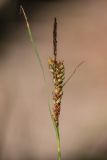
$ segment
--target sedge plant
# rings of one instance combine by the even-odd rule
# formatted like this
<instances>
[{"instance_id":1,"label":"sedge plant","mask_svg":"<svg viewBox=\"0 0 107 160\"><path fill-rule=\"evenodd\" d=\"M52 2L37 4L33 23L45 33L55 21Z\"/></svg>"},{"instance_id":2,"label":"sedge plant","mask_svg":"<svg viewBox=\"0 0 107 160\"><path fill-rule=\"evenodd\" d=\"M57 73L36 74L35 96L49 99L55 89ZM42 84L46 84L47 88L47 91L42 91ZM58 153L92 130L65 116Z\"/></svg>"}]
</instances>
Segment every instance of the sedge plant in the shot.
<instances>
[{"instance_id":1,"label":"sedge plant","mask_svg":"<svg viewBox=\"0 0 107 160\"><path fill-rule=\"evenodd\" d=\"M53 54L53 58L50 58L49 56L48 63L49 69L52 75L53 81L54 89L52 93L53 104L53 108L51 110L51 106L50 99L49 97L48 100L49 112L52 120L56 135L57 149L57 160L61 160L61 151L60 140L59 123L59 119L61 108L61 102L63 93L63 89L64 87L73 76L81 65L85 62L83 61L76 66L73 71L68 78L64 81L65 77L65 70L64 61L62 61L58 60L57 55L57 20L58 19L54 18L53 35L53 47L54 49ZM46 90L47 94L48 87L46 79L46 75L45 74L43 65L38 51L36 45L34 41L33 35L28 21L27 16L25 12L23 7L21 5L20 8L23 14L25 21L27 30L32 46L34 50L35 55L39 63L43 76L44 81L46 86Z\"/></svg>"}]
</instances>

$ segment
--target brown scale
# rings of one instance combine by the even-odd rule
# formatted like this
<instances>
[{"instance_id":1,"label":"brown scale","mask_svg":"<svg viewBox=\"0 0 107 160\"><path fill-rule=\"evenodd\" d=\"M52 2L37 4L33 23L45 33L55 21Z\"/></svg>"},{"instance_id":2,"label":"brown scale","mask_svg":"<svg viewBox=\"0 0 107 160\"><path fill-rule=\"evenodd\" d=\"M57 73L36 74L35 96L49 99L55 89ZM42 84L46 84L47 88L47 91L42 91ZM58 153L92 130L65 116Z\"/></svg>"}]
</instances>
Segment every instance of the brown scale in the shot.
<instances>
[{"instance_id":1,"label":"brown scale","mask_svg":"<svg viewBox=\"0 0 107 160\"><path fill-rule=\"evenodd\" d=\"M53 77L54 86L53 97L53 103L54 103L52 115L57 125L59 124L59 118L61 107L61 101L63 93L63 88L64 72L64 66L63 62L59 61L56 61L51 58L50 57L48 61L50 72L52 73Z\"/></svg>"}]
</instances>

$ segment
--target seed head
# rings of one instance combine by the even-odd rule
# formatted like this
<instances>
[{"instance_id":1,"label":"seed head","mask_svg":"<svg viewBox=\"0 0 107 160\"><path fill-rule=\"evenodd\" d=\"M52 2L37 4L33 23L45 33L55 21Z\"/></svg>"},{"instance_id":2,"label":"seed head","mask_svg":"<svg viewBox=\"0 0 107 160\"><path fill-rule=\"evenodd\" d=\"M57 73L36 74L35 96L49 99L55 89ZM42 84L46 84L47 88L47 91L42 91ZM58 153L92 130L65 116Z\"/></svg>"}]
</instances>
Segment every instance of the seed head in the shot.
<instances>
[{"instance_id":1,"label":"seed head","mask_svg":"<svg viewBox=\"0 0 107 160\"><path fill-rule=\"evenodd\" d=\"M54 103L52 115L57 125L59 124L59 118L61 107L61 101L63 93L63 84L65 72L65 70L63 62L59 61L56 61L51 58L49 58L48 63L50 72L52 73L54 86L53 95L53 105Z\"/></svg>"}]
</instances>

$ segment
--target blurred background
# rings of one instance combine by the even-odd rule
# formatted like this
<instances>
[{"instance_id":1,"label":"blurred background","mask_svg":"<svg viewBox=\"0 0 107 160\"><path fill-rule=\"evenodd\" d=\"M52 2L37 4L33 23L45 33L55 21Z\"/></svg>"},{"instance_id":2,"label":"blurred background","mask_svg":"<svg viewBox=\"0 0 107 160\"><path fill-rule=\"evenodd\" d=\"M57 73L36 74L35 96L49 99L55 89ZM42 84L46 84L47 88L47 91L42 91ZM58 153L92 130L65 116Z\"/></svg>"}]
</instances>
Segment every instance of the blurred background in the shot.
<instances>
[{"instance_id":1,"label":"blurred background","mask_svg":"<svg viewBox=\"0 0 107 160\"><path fill-rule=\"evenodd\" d=\"M23 16L20 12L19 6L22 4L28 17L36 44L43 64L47 80L51 93L53 89L52 77L48 69L47 61L49 56L53 57L53 46L52 42L53 24L54 17L57 17L58 25L58 58L64 61L66 69L66 78L69 76L77 64L84 60L85 62L74 76L70 82L65 86L64 91L60 120L61 147L62 151L62 160L107 160L107 0L40 0L36 1L32 0L0 0L0 160L53 160L57 159L57 152L55 135L48 109L47 94L45 89L45 85L40 67L36 58L29 39L25 23Z\"/></svg>"}]
</instances>

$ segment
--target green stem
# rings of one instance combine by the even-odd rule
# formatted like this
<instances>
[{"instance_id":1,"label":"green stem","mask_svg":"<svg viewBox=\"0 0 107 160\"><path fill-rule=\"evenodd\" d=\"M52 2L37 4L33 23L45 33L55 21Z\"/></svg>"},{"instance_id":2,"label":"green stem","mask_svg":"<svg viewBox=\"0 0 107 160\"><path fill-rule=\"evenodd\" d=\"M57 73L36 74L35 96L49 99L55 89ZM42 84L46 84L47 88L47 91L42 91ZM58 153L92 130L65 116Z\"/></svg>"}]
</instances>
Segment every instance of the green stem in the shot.
<instances>
[{"instance_id":1,"label":"green stem","mask_svg":"<svg viewBox=\"0 0 107 160\"><path fill-rule=\"evenodd\" d=\"M57 130L56 134L57 146L58 157L56 158L59 160L61 160L61 152L60 139L59 127L56 127L56 132Z\"/></svg>"},{"instance_id":2,"label":"green stem","mask_svg":"<svg viewBox=\"0 0 107 160\"><path fill-rule=\"evenodd\" d=\"M57 149L58 157L57 155L57 160L61 160L61 152L60 139L59 126L57 126L55 121L52 116L52 112L50 106L50 101L48 101L49 110L53 124L55 131L56 135Z\"/></svg>"},{"instance_id":3,"label":"green stem","mask_svg":"<svg viewBox=\"0 0 107 160\"><path fill-rule=\"evenodd\" d=\"M58 127L55 121L52 116L52 112L50 106L50 102L48 100L48 104L51 117L55 131L56 135L57 149L57 160L61 160L61 152L60 139L59 126Z\"/></svg>"}]
</instances>

